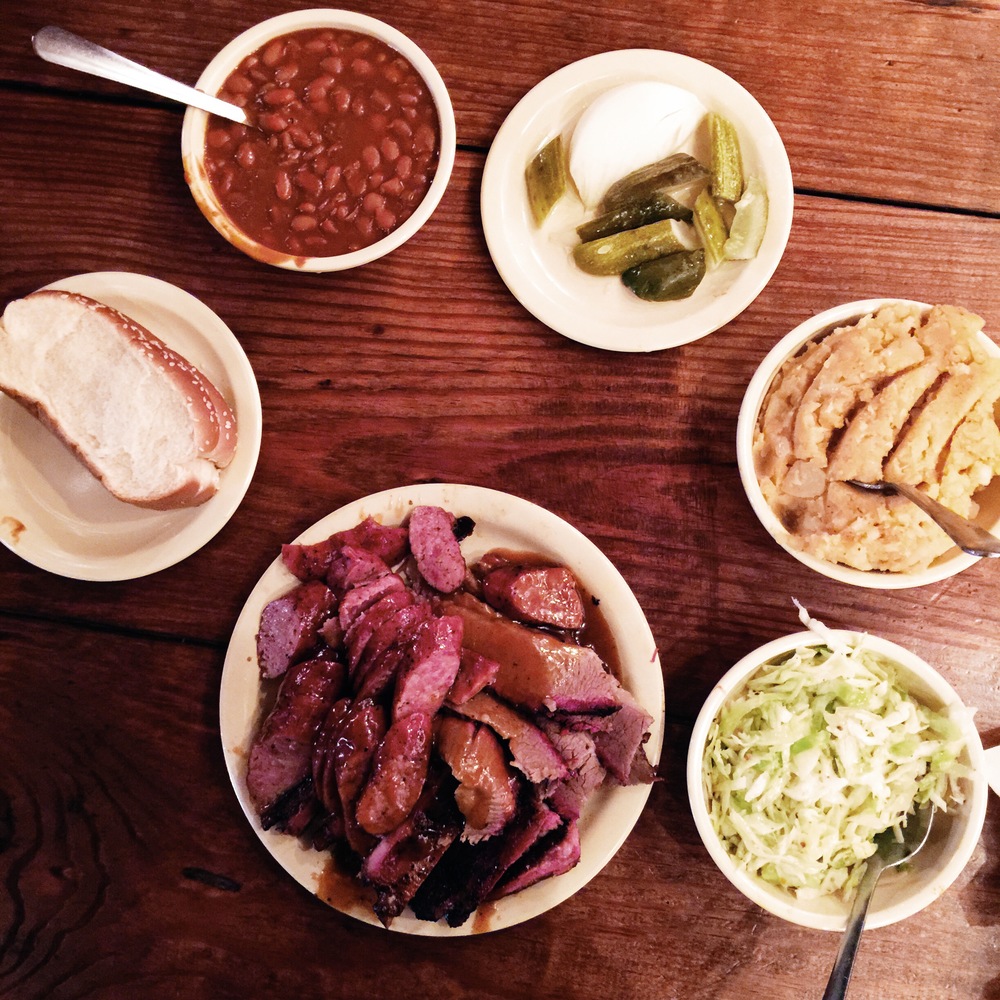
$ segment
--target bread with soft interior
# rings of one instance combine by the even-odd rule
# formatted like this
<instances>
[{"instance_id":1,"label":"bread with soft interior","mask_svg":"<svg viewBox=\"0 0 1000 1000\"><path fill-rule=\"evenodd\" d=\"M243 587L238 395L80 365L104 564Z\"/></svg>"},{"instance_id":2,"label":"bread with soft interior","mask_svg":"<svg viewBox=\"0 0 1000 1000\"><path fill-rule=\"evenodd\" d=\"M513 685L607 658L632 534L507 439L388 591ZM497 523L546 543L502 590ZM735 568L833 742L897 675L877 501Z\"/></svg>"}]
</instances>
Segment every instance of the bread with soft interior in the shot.
<instances>
[{"instance_id":1,"label":"bread with soft interior","mask_svg":"<svg viewBox=\"0 0 1000 1000\"><path fill-rule=\"evenodd\" d=\"M55 432L115 497L130 504L161 510L194 506L209 500L219 489L220 472L233 458L237 442L236 419L232 409L209 378L138 323L113 308L85 296L67 291L43 290L8 303L0 322L0 389L27 408Z\"/></svg>"}]
</instances>

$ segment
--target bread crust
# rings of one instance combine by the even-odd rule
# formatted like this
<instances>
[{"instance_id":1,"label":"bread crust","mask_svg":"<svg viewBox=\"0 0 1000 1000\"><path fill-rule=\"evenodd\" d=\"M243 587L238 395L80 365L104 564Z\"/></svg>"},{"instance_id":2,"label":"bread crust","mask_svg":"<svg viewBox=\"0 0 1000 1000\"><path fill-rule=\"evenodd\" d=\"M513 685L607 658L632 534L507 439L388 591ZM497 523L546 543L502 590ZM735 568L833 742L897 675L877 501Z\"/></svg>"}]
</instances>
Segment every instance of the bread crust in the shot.
<instances>
[{"instance_id":1,"label":"bread crust","mask_svg":"<svg viewBox=\"0 0 1000 1000\"><path fill-rule=\"evenodd\" d=\"M219 490L219 471L227 466L235 455L238 437L235 413L216 386L198 368L133 319L106 304L77 293L59 290L42 290L9 303L0 322L0 388L50 428L115 497L133 505L162 510L194 506L204 503ZM190 462L184 465L180 481L168 489L134 493L117 486L95 449L75 427L65 425L47 404L41 387L19 384L17 364L33 347L32 337L14 337L12 330L38 330L40 340L53 304L70 307L70 314L90 313L99 320L104 336L120 336L127 350L143 355L156 377L173 386L181 400L196 448ZM143 455L134 455L133 461L143 461ZM138 396L130 405L141 406ZM129 391L120 386L115 391Z\"/></svg>"}]
</instances>

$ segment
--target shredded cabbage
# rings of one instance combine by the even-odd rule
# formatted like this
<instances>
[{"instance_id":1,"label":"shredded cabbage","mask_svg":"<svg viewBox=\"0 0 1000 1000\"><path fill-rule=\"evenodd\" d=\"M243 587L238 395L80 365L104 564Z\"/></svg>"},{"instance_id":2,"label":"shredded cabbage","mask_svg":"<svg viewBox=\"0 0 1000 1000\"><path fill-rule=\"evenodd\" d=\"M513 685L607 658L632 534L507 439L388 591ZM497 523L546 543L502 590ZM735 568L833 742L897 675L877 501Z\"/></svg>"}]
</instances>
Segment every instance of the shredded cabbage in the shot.
<instances>
[{"instance_id":1,"label":"shredded cabbage","mask_svg":"<svg viewBox=\"0 0 1000 1000\"><path fill-rule=\"evenodd\" d=\"M863 874L865 859L875 852L874 836L892 827L897 833L915 807L929 801L944 811L965 801L961 782L970 769L958 759L965 746L960 727L950 711L936 712L910 698L898 684L890 660L864 647L864 642L852 646L806 645L765 664L736 696L726 702L709 731L704 757L704 787L712 824L730 855L748 872L804 898L850 892Z\"/></svg>"}]
</instances>

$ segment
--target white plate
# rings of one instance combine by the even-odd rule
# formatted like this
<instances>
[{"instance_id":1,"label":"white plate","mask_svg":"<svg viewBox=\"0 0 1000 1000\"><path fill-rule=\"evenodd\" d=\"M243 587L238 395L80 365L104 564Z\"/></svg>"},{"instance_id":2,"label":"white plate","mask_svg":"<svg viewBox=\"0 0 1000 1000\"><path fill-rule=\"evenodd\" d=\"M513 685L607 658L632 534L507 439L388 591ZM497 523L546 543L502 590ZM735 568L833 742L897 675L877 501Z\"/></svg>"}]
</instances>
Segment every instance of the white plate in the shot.
<instances>
[{"instance_id":1,"label":"white plate","mask_svg":"<svg viewBox=\"0 0 1000 1000\"><path fill-rule=\"evenodd\" d=\"M525 500L493 490L454 484L431 484L394 489L363 498L327 516L300 535L296 542L315 542L354 525L369 515L386 524L399 524L414 504L438 505L476 520L475 532L461 544L467 561L473 561L492 547L543 553L572 569L584 589L600 600L600 607L617 642L625 685L654 719L646 752L652 764L658 763L663 738L664 688L655 642L642 611L627 584L606 557L588 539L557 516ZM278 559L270 566L252 592L238 620L225 660L220 699L220 730L228 770L242 808L261 841L278 862L299 883L338 910L367 923L381 927L369 904L342 884L332 890L327 854L303 848L296 837L262 829L246 790L246 765L251 739L258 726L262 695L254 643L263 607L297 582ZM485 907L459 928L416 919L408 909L392 923L391 930L418 935L469 935L498 929L530 919L567 899L594 878L618 850L637 820L649 796L651 785L605 786L593 795L581 820L582 859L575 869Z\"/></svg>"},{"instance_id":2,"label":"white plate","mask_svg":"<svg viewBox=\"0 0 1000 1000\"><path fill-rule=\"evenodd\" d=\"M486 241L498 271L513 294L538 319L566 337L597 348L631 352L651 351L680 346L712 333L743 311L766 285L782 256L791 227L793 192L789 162L779 134L760 104L740 85L720 71L698 60L667 51L639 49L604 52L564 67L538 84L517 104L499 130L486 160L481 195L481 210ZM720 112L733 121L740 133L745 172L762 177L769 196L769 219L762 246L752 262L729 263L710 271L692 297L675 302L650 303L637 298L616 279L590 276L577 269L571 255L576 225L584 219L583 208L574 196L564 197L540 231L532 221L525 192L524 169L536 152L557 133L568 139L579 116L595 97L619 84L652 79L681 86L696 94L708 110Z\"/></svg>"},{"instance_id":3,"label":"white plate","mask_svg":"<svg viewBox=\"0 0 1000 1000\"><path fill-rule=\"evenodd\" d=\"M261 404L254 372L234 335L212 310L188 293L160 279L128 272L100 272L69 277L46 286L88 295L130 316L191 362L215 384L233 408L237 419L238 447L232 462L222 473L219 493L198 507L167 511L148 510L122 502L112 496L55 435L8 397L0 393L0 541L27 562L61 576L90 581L120 581L144 576L174 565L202 547L227 523L244 497L255 470L261 441Z\"/></svg>"}]
</instances>

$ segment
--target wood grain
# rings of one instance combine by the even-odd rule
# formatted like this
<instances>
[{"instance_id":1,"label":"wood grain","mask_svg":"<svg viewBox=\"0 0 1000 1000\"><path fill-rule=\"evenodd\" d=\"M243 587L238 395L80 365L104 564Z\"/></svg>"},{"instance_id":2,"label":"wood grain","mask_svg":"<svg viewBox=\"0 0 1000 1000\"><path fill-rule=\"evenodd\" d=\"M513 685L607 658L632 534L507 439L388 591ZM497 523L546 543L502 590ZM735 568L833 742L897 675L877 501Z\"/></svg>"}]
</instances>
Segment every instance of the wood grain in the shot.
<instances>
[{"instance_id":1,"label":"wood grain","mask_svg":"<svg viewBox=\"0 0 1000 1000\"><path fill-rule=\"evenodd\" d=\"M442 71L455 105L460 145L454 175L440 207L414 240L379 262L342 274L293 274L253 262L226 245L195 209L179 161L180 109L44 64L29 51L31 31L55 22L188 82L238 31L286 6L166 0L154 9L108 0L47 0L3 11L0 81L7 111L0 153L0 296L3 302L73 273L123 269L167 279L202 299L231 327L257 374L265 421L260 461L243 505L209 545L174 567L138 580L93 585L46 574L0 548L0 999L257 997L630 998L791 1000L822 993L838 940L773 919L730 888L701 846L688 809L683 767L691 727L704 698L727 667L762 642L800 628L793 597L831 625L869 630L906 645L933 663L972 707L985 744L1000 744L997 564L987 561L946 582L912 591L878 592L835 585L779 550L755 518L741 488L733 440L745 385L773 343L806 317L842 302L882 295L960 304L980 313L1000 342L1000 177L997 172L1000 6L995 2L821 0L805 8L788 0L676 2L660 9L629 2L365 3L354 8L389 21L418 40ZM285 542L337 507L380 489L438 479L507 490L552 510L593 539L626 578L648 617L662 660L668 721L660 779L636 828L607 868L575 898L526 925L470 940L417 940L358 924L321 905L280 870L257 840L231 791L218 740L218 689L227 644L244 599ZM743 314L712 335L673 351L636 355L588 349L547 329L511 296L491 262L481 228L478 190L493 135L522 94L560 66L603 50L648 46L676 50L717 65L749 89L776 121L791 160L797 193L789 247L770 284ZM915 918L865 936L851 995L924 1000L1000 1000L1000 809L992 798L981 843L955 887Z\"/></svg>"},{"instance_id":2,"label":"wood grain","mask_svg":"<svg viewBox=\"0 0 1000 1000\"><path fill-rule=\"evenodd\" d=\"M694 56L728 73L753 94L773 118L789 152L796 184L804 189L908 203L952 207L996 215L1000 210L1000 183L992 163L999 129L992 96L1000 85L1000 52L992 42L1000 28L1000 6L993 0L980 3L940 3L933 0L823 0L809 5L808 18L789 0L761 0L746 10L736 10L725 0L672 4L666 17L653 16L649 7L601 0L583 6L564 0L543 4L523 3L387 3L380 0L352 8L394 24L420 44L440 69L457 110L459 145L486 148L510 109L533 85L564 65L604 50L656 47ZM127 98L123 88L41 63L30 50L30 35L44 23L56 23L192 84L216 51L241 31L265 17L284 12L288 6L266 1L249 10L231 0L177 12L175 18L151 20L130 5L101 0L83 10L66 0L51 0L43 5L19 6L8 13L9 27L0 41L1 78L27 84Z\"/></svg>"},{"instance_id":3,"label":"wood grain","mask_svg":"<svg viewBox=\"0 0 1000 1000\"><path fill-rule=\"evenodd\" d=\"M58 623L27 637L9 617L0 632L0 714L8 766L0 783L0 811L14 816L13 828L0 844L5 901L0 931L0 990L15 998L245 997L272 994L309 998L375 995L388 1000L422 997L607 997L731 998L745 996L792 1000L821 990L836 950L836 935L795 928L754 908L724 882L701 847L689 815L678 753L686 740L685 726L669 726L665 774L632 835L609 866L578 896L528 924L474 939L415 939L359 924L330 910L287 877L259 844L230 790L218 742L216 704L221 657L211 650L152 639L102 635ZM908 922L866 935L852 988L859 995L968 998L996 996L996 967L986 957L996 943L996 812L967 872L945 897ZM947 963L934 943L947 940Z\"/></svg>"}]
</instances>

